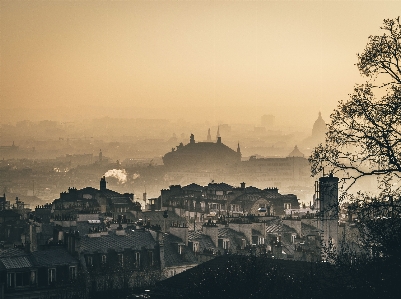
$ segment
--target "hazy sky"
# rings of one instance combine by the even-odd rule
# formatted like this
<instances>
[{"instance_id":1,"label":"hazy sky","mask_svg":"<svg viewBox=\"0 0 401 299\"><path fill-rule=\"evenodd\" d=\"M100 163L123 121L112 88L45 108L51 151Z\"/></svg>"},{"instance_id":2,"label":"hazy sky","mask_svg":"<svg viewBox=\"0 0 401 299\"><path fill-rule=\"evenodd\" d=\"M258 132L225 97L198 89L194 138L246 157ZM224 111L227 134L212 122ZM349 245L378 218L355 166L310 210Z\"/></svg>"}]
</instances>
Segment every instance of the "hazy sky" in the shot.
<instances>
[{"instance_id":1,"label":"hazy sky","mask_svg":"<svg viewBox=\"0 0 401 299\"><path fill-rule=\"evenodd\" d=\"M50 119L57 119L57 112L65 108L82 107L76 112L81 115L96 106L104 107L103 113L121 111L122 116L141 117L154 112L156 117L181 117L187 119L204 119L211 122L224 121L258 121L263 114L276 114L276 119L308 126L316 119L319 109L326 120L338 101L347 97L355 83L362 80L355 65L357 52L362 52L370 34L379 34L383 18L394 18L401 14L401 1L136 1L132 0L122 1L32 1L0 0L0 60L0 86L1 120L15 121L37 114Z\"/></svg>"}]
</instances>

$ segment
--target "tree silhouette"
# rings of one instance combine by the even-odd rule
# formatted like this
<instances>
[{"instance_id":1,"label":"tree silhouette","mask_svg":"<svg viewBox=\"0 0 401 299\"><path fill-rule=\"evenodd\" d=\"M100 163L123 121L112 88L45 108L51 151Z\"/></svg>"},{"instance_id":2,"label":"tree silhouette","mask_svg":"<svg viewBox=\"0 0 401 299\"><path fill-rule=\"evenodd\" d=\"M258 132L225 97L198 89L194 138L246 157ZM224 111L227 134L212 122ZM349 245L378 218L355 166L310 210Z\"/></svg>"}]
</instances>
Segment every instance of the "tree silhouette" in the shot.
<instances>
[{"instance_id":1,"label":"tree silhouette","mask_svg":"<svg viewBox=\"0 0 401 299\"><path fill-rule=\"evenodd\" d=\"M370 36L368 43L363 53L358 55L358 61L357 65L362 75L366 76L367 83L356 85L348 100L339 102L338 106L331 115L325 142L316 147L309 159L313 176L319 173L325 168L332 171L348 180L348 188L354 184L356 180L364 176L373 175L383 178L394 177L398 178L401 171L401 71L400 67L401 53L401 27L399 18L384 20L384 34L380 36Z\"/></svg>"},{"instance_id":2,"label":"tree silhouette","mask_svg":"<svg viewBox=\"0 0 401 299\"><path fill-rule=\"evenodd\" d=\"M371 257L389 257L396 258L400 256L401 240L401 208L400 203L401 143L401 26L399 17L395 19L385 19L381 29L385 32L381 35L370 36L363 52L359 54L357 66L361 74L366 78L366 82L355 86L354 90L347 100L340 101L337 107L331 115L324 143L315 148L309 159L313 176L326 169L332 172L342 179L344 191L340 197L341 200L350 200L348 212L356 215L356 222L360 235L360 244L369 252ZM348 192L358 179L368 176L375 176L377 180L377 193L372 195L361 189L356 195Z\"/></svg>"}]
</instances>

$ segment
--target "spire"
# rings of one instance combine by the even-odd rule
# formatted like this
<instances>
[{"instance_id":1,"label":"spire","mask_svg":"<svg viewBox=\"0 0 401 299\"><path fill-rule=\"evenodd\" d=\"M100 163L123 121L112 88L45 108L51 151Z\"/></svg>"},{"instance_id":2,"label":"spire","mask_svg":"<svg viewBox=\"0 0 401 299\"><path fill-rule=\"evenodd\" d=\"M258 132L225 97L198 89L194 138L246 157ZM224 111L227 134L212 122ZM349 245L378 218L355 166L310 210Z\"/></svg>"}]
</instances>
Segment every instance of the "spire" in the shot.
<instances>
[{"instance_id":1,"label":"spire","mask_svg":"<svg viewBox=\"0 0 401 299\"><path fill-rule=\"evenodd\" d=\"M238 140L237 153L241 153L240 148L239 142Z\"/></svg>"},{"instance_id":2,"label":"spire","mask_svg":"<svg viewBox=\"0 0 401 299\"><path fill-rule=\"evenodd\" d=\"M211 140L210 127L208 130L207 140L209 143L212 139Z\"/></svg>"},{"instance_id":3,"label":"spire","mask_svg":"<svg viewBox=\"0 0 401 299\"><path fill-rule=\"evenodd\" d=\"M217 143L221 144L219 143L221 143L221 139L219 131L219 125L218 127L217 134L216 138L217 136Z\"/></svg>"},{"instance_id":4,"label":"spire","mask_svg":"<svg viewBox=\"0 0 401 299\"><path fill-rule=\"evenodd\" d=\"M288 156L289 157L304 157L304 154L301 152L300 151L298 147L297 146L296 144L293 150Z\"/></svg>"}]
</instances>

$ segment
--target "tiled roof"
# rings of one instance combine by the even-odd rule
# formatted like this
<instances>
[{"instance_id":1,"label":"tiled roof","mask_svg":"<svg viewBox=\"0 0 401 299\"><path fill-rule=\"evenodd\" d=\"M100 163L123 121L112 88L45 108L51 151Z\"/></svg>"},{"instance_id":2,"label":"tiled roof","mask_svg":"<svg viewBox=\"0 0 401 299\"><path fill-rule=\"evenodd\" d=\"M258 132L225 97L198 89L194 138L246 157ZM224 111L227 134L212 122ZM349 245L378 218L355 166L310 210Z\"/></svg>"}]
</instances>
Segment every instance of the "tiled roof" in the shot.
<instances>
[{"instance_id":1,"label":"tiled roof","mask_svg":"<svg viewBox=\"0 0 401 299\"><path fill-rule=\"evenodd\" d=\"M266 199L267 201L266 197L262 196L258 194L254 194L244 193L235 198L232 202L232 203L237 204L239 204L244 201L245 202L248 204L252 204L257 201L261 199Z\"/></svg>"},{"instance_id":2,"label":"tiled roof","mask_svg":"<svg viewBox=\"0 0 401 299\"><path fill-rule=\"evenodd\" d=\"M203 235L202 231L196 230L198 231L189 231L189 234L188 239L190 240L199 238Z\"/></svg>"},{"instance_id":3,"label":"tiled roof","mask_svg":"<svg viewBox=\"0 0 401 299\"><path fill-rule=\"evenodd\" d=\"M280 232L282 229L280 224L272 224L268 226L266 226L266 232L269 233Z\"/></svg>"},{"instance_id":4,"label":"tiled roof","mask_svg":"<svg viewBox=\"0 0 401 299\"><path fill-rule=\"evenodd\" d=\"M188 240L191 241L195 241L199 242L200 253L201 251L202 253L205 249L208 250L212 250L216 252L217 250L218 249L214 246L213 242L209 236L205 235L204 235L202 231L197 231L193 232L189 232L189 235Z\"/></svg>"},{"instance_id":5,"label":"tiled roof","mask_svg":"<svg viewBox=\"0 0 401 299\"><path fill-rule=\"evenodd\" d=\"M141 250L143 246L148 249L152 249L155 248L156 243L149 231L134 231L126 230L126 235L117 235L113 232L109 232L108 235L104 235L99 237L91 237L85 236L81 238L81 251L90 253L97 252L107 252L110 248L120 252L124 250L129 248L135 250Z\"/></svg>"},{"instance_id":6,"label":"tiled roof","mask_svg":"<svg viewBox=\"0 0 401 299\"><path fill-rule=\"evenodd\" d=\"M282 227L282 232L285 232L296 233L296 230L293 228L287 225L283 224Z\"/></svg>"},{"instance_id":7,"label":"tiled roof","mask_svg":"<svg viewBox=\"0 0 401 299\"><path fill-rule=\"evenodd\" d=\"M78 264L78 260L77 260L70 255L64 248L58 248L54 249L31 252L34 259L36 265L40 267L41 266L48 267L52 266L65 265L73 265Z\"/></svg>"},{"instance_id":8,"label":"tiled roof","mask_svg":"<svg viewBox=\"0 0 401 299\"><path fill-rule=\"evenodd\" d=\"M115 191L108 189L104 190L101 191L102 195L104 195L106 197L110 197L121 196L121 194Z\"/></svg>"},{"instance_id":9,"label":"tiled roof","mask_svg":"<svg viewBox=\"0 0 401 299\"><path fill-rule=\"evenodd\" d=\"M301 230L303 235L315 234L315 233L320 230L319 229L313 226L303 223L301 223Z\"/></svg>"},{"instance_id":10,"label":"tiled roof","mask_svg":"<svg viewBox=\"0 0 401 299\"><path fill-rule=\"evenodd\" d=\"M262 192L262 190L258 188L251 186L247 187L245 189L247 193L256 192L254 193L258 192Z\"/></svg>"},{"instance_id":11,"label":"tiled roof","mask_svg":"<svg viewBox=\"0 0 401 299\"><path fill-rule=\"evenodd\" d=\"M164 211L145 211L137 214L138 216L138 220L139 218L144 219L150 219L151 223L153 222L151 221L163 221L165 220L164 216L163 218ZM175 221L185 221L185 218L179 216L173 212L169 210L168 214L168 218L166 218L166 220L170 221L174 220Z\"/></svg>"},{"instance_id":12,"label":"tiled roof","mask_svg":"<svg viewBox=\"0 0 401 299\"><path fill-rule=\"evenodd\" d=\"M77 191L79 191L79 192L92 194L98 192L99 192L99 190L92 187L86 187Z\"/></svg>"},{"instance_id":13,"label":"tiled roof","mask_svg":"<svg viewBox=\"0 0 401 299\"><path fill-rule=\"evenodd\" d=\"M111 202L114 204L130 204L131 202L131 201L129 197L119 196L114 196L112 197L111 198Z\"/></svg>"},{"instance_id":14,"label":"tiled roof","mask_svg":"<svg viewBox=\"0 0 401 299\"><path fill-rule=\"evenodd\" d=\"M18 257L6 257L0 258L0 262L3 264L6 269L13 269L28 268L33 267L33 265L27 256L20 256Z\"/></svg>"},{"instance_id":15,"label":"tiled roof","mask_svg":"<svg viewBox=\"0 0 401 299\"><path fill-rule=\"evenodd\" d=\"M182 252L181 256L178 252L177 243L182 243L183 241L179 238L170 234L166 234L163 239L164 245L164 254L165 266L168 267L183 265L193 264L197 264L197 260L193 252L186 246L182 246Z\"/></svg>"},{"instance_id":16,"label":"tiled roof","mask_svg":"<svg viewBox=\"0 0 401 299\"><path fill-rule=\"evenodd\" d=\"M201 223L197 222L196 224L195 222L195 231L201 231L202 229L203 223ZM193 227L191 224L189 228L192 229Z\"/></svg>"},{"instance_id":17,"label":"tiled roof","mask_svg":"<svg viewBox=\"0 0 401 299\"><path fill-rule=\"evenodd\" d=\"M192 183L186 186L182 187L183 190L190 191L203 191L203 190L205 187L199 185L194 183Z\"/></svg>"},{"instance_id":18,"label":"tiled roof","mask_svg":"<svg viewBox=\"0 0 401 299\"><path fill-rule=\"evenodd\" d=\"M233 189L233 187L225 183L209 183L207 187L210 190L228 191L232 191Z\"/></svg>"},{"instance_id":19,"label":"tiled roof","mask_svg":"<svg viewBox=\"0 0 401 299\"><path fill-rule=\"evenodd\" d=\"M9 248L11 249L1 250L0 253L0 257L12 257L21 256L25 256L27 255L24 250L17 248Z\"/></svg>"},{"instance_id":20,"label":"tiled roof","mask_svg":"<svg viewBox=\"0 0 401 299\"><path fill-rule=\"evenodd\" d=\"M282 251L286 252L285 253L285 254L290 255L294 255L295 247L295 245L293 244L286 243L282 242Z\"/></svg>"},{"instance_id":21,"label":"tiled roof","mask_svg":"<svg viewBox=\"0 0 401 299\"><path fill-rule=\"evenodd\" d=\"M245 235L241 232L239 232L229 228L219 228L218 231L218 237L221 238L228 238L231 244L231 248L234 249L237 247L242 245L242 239L246 239Z\"/></svg>"}]
</instances>

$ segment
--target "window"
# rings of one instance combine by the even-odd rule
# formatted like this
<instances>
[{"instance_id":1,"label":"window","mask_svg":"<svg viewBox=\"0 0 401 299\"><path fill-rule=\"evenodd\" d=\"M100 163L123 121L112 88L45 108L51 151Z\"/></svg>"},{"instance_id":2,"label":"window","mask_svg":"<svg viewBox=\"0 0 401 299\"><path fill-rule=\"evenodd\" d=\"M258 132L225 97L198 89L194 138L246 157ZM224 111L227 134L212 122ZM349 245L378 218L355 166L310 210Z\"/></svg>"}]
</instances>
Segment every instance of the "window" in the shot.
<instances>
[{"instance_id":1,"label":"window","mask_svg":"<svg viewBox=\"0 0 401 299\"><path fill-rule=\"evenodd\" d=\"M87 256L87 266L92 266L93 265L93 261L92 256Z\"/></svg>"},{"instance_id":2,"label":"window","mask_svg":"<svg viewBox=\"0 0 401 299\"><path fill-rule=\"evenodd\" d=\"M15 285L15 273L7 273L7 283L8 287L14 287Z\"/></svg>"},{"instance_id":3,"label":"window","mask_svg":"<svg viewBox=\"0 0 401 299\"><path fill-rule=\"evenodd\" d=\"M16 287L22 287L23 285L23 273L16 273L16 277L15 281L16 283Z\"/></svg>"},{"instance_id":4,"label":"window","mask_svg":"<svg viewBox=\"0 0 401 299\"><path fill-rule=\"evenodd\" d=\"M229 241L227 240L223 240L223 248L227 250L229 249Z\"/></svg>"},{"instance_id":5,"label":"window","mask_svg":"<svg viewBox=\"0 0 401 299\"><path fill-rule=\"evenodd\" d=\"M149 251L148 254L149 265L152 266L153 266L154 263L153 258L153 252L151 251Z\"/></svg>"},{"instance_id":6,"label":"window","mask_svg":"<svg viewBox=\"0 0 401 299\"><path fill-rule=\"evenodd\" d=\"M102 255L102 263L105 264L106 264L107 260L107 256L106 255Z\"/></svg>"},{"instance_id":7,"label":"window","mask_svg":"<svg viewBox=\"0 0 401 299\"><path fill-rule=\"evenodd\" d=\"M118 254L118 262L120 266L123 266L123 254Z\"/></svg>"},{"instance_id":8,"label":"window","mask_svg":"<svg viewBox=\"0 0 401 299\"><path fill-rule=\"evenodd\" d=\"M49 284L52 283L54 283L56 280L56 270L55 268L51 268L49 269L48 270L48 280Z\"/></svg>"},{"instance_id":9,"label":"window","mask_svg":"<svg viewBox=\"0 0 401 299\"><path fill-rule=\"evenodd\" d=\"M294 243L295 243L296 235L297 234L292 234L291 237L291 242Z\"/></svg>"},{"instance_id":10,"label":"window","mask_svg":"<svg viewBox=\"0 0 401 299\"><path fill-rule=\"evenodd\" d=\"M136 267L139 267L140 265L140 254L141 253L137 252L135 254L135 263Z\"/></svg>"},{"instance_id":11,"label":"window","mask_svg":"<svg viewBox=\"0 0 401 299\"><path fill-rule=\"evenodd\" d=\"M197 242L193 242L193 252L199 252L199 243Z\"/></svg>"},{"instance_id":12,"label":"window","mask_svg":"<svg viewBox=\"0 0 401 299\"><path fill-rule=\"evenodd\" d=\"M284 209L291 209L291 203L284 203Z\"/></svg>"},{"instance_id":13,"label":"window","mask_svg":"<svg viewBox=\"0 0 401 299\"><path fill-rule=\"evenodd\" d=\"M30 284L36 284L36 280L37 274L36 276L36 271L32 270L30 274Z\"/></svg>"},{"instance_id":14,"label":"window","mask_svg":"<svg viewBox=\"0 0 401 299\"><path fill-rule=\"evenodd\" d=\"M75 280L77 277L77 267L75 266L70 266L69 269L69 276L70 280Z\"/></svg>"}]
</instances>

